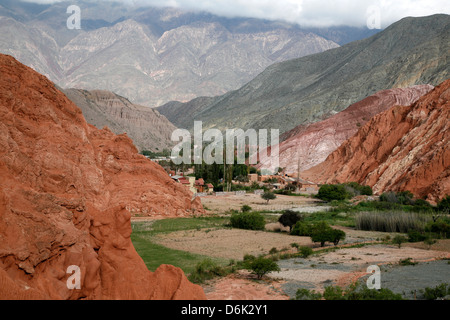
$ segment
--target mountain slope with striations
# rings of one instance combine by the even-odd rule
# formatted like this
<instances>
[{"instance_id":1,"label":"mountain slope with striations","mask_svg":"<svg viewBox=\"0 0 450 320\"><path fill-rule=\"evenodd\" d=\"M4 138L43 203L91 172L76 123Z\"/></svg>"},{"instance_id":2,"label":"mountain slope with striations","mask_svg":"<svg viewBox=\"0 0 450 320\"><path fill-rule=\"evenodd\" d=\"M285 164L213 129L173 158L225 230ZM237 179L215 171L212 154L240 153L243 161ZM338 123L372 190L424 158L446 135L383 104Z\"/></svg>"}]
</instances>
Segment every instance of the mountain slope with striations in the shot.
<instances>
[{"instance_id":1,"label":"mountain slope with striations","mask_svg":"<svg viewBox=\"0 0 450 320\"><path fill-rule=\"evenodd\" d=\"M409 88L383 90L365 99L350 106L343 111L325 120L306 126L300 126L286 133L287 140L280 143L279 148L279 166L283 168L286 173L298 173L300 167L301 172L321 163L334 151L343 143L357 133L359 128L367 123L374 116L397 105L404 105L408 106L414 103L421 97L433 89L432 85L420 85ZM271 163L270 157L265 158L263 157L257 167L269 168Z\"/></svg>"},{"instance_id":2,"label":"mountain slope with striations","mask_svg":"<svg viewBox=\"0 0 450 320\"><path fill-rule=\"evenodd\" d=\"M82 30L68 30L66 23L68 2L36 7L27 11L22 8L23 3L3 0L0 4L0 52L14 56L20 61L45 75L62 88L71 88L112 91L140 105L155 107L170 101L188 101L200 96L215 96L238 88L252 79L271 64L296 58L338 47L336 42L290 24L253 19L229 19L208 14L188 12L169 8L139 8L103 1L79 2L82 14Z\"/></svg>"},{"instance_id":3,"label":"mountain slope with striations","mask_svg":"<svg viewBox=\"0 0 450 320\"><path fill-rule=\"evenodd\" d=\"M70 100L74 102L82 111L86 121L100 129L106 126L116 134L121 134L126 133L133 141L137 148L141 151L145 150L159 152L171 148L174 144L171 140L171 136L176 127L154 109L133 104L127 99L111 92L96 90L91 91L74 89L62 90Z\"/></svg>"},{"instance_id":4,"label":"mountain slope with striations","mask_svg":"<svg viewBox=\"0 0 450 320\"><path fill-rule=\"evenodd\" d=\"M367 39L350 43L339 48L270 66L266 70L240 89L215 98L198 109L192 101L190 107L196 113L185 118L183 113L175 112L173 103L157 109L178 127L189 129L193 127L192 119L203 121L204 129L215 127L221 129L231 128L278 129L284 133L300 125L305 125L322 120L381 90L424 84L437 85L450 76L450 15L436 15L422 18L405 18L377 34Z\"/></svg>"},{"instance_id":5,"label":"mountain slope with striations","mask_svg":"<svg viewBox=\"0 0 450 320\"><path fill-rule=\"evenodd\" d=\"M409 191L419 198L425 198L435 202L442 199L450 193L450 80L447 80L410 106L396 106L376 116L357 132L355 136L345 142L322 163L302 173L301 176L319 183L339 183L355 181L373 187L375 193L380 194L386 191Z\"/></svg>"},{"instance_id":6,"label":"mountain slope with striations","mask_svg":"<svg viewBox=\"0 0 450 320\"><path fill-rule=\"evenodd\" d=\"M139 155L131 140L125 135L116 135L108 130L100 130L87 123L80 110L46 78L9 56L0 54L0 299L104 300L173 299L206 299L202 288L189 282L181 269L165 265L153 272L149 271L131 242L131 216L137 214L154 217L182 217L205 214L202 205L183 185L174 182L160 166ZM80 288L75 290L66 285L74 270L70 266L77 266L80 273Z\"/></svg>"}]
</instances>

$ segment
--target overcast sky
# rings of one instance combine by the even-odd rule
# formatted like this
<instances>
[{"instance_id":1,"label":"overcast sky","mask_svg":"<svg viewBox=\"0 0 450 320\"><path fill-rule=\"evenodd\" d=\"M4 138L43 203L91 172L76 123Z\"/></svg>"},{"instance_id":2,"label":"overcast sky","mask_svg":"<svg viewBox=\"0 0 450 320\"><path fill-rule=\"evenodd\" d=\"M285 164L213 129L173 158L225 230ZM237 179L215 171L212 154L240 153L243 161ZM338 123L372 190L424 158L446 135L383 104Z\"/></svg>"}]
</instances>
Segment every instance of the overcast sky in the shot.
<instances>
[{"instance_id":1,"label":"overcast sky","mask_svg":"<svg viewBox=\"0 0 450 320\"><path fill-rule=\"evenodd\" d=\"M282 20L306 26L330 26L343 25L356 26L379 25L384 28L404 17L411 16L417 17L431 15L437 13L443 13L450 14L450 0L98 0L102 1L113 1L136 5L168 6L192 10L200 10L229 17L247 17L262 18L272 20ZM63 0L25 0L29 2L48 3L60 2ZM74 0L73 5L78 1Z\"/></svg>"}]
</instances>

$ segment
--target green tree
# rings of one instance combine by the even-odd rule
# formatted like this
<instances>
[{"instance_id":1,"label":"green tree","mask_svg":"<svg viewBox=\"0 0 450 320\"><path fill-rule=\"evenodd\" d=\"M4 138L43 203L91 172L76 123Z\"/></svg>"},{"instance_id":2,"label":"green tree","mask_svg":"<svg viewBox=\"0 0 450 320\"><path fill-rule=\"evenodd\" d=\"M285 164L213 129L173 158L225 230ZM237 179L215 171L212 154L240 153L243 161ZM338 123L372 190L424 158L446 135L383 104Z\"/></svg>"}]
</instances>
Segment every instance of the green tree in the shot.
<instances>
[{"instance_id":1,"label":"green tree","mask_svg":"<svg viewBox=\"0 0 450 320\"><path fill-rule=\"evenodd\" d=\"M258 279L262 279L267 273L272 272L276 272L280 271L280 269L277 263L271 259L268 259L263 257L259 257L255 259L251 259L249 263L247 268L257 275Z\"/></svg>"},{"instance_id":2,"label":"green tree","mask_svg":"<svg viewBox=\"0 0 450 320\"><path fill-rule=\"evenodd\" d=\"M285 210L283 214L280 217L278 221L284 226L290 228L290 232L292 232L292 229L295 224L299 221L303 221L303 217L298 213L291 210Z\"/></svg>"},{"instance_id":3,"label":"green tree","mask_svg":"<svg viewBox=\"0 0 450 320\"><path fill-rule=\"evenodd\" d=\"M261 198L267 201L267 205L271 199L272 200L276 199L276 195L272 192L269 191L265 192L261 195Z\"/></svg>"}]
</instances>

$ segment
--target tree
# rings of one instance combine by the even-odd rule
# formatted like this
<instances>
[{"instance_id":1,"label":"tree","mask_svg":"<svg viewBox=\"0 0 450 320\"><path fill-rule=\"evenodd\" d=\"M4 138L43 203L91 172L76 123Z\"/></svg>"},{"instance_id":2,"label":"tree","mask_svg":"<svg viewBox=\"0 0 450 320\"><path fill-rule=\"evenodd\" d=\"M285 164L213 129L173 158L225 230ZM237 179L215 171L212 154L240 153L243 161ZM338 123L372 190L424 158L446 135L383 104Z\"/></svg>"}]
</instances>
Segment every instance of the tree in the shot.
<instances>
[{"instance_id":1,"label":"tree","mask_svg":"<svg viewBox=\"0 0 450 320\"><path fill-rule=\"evenodd\" d=\"M399 248L401 248L401 245L406 242L407 242L407 238L403 236L399 235L397 235L397 237L396 235L392 241L394 244L398 245Z\"/></svg>"},{"instance_id":2,"label":"tree","mask_svg":"<svg viewBox=\"0 0 450 320\"><path fill-rule=\"evenodd\" d=\"M254 259L253 260L252 258L248 264L248 269L252 271L253 273L257 275L258 279L262 279L267 273L276 271L280 271L280 269L276 262L275 263L272 259L268 259L263 257L259 257Z\"/></svg>"},{"instance_id":3,"label":"tree","mask_svg":"<svg viewBox=\"0 0 450 320\"><path fill-rule=\"evenodd\" d=\"M302 221L303 219L303 217L298 213L291 210L285 210L283 214L281 216L278 221L284 226L290 228L290 232L292 232L292 228L298 221Z\"/></svg>"},{"instance_id":4,"label":"tree","mask_svg":"<svg viewBox=\"0 0 450 320\"><path fill-rule=\"evenodd\" d=\"M346 235L342 230L338 230L334 229L329 225L325 222L320 222L312 228L311 239L314 242L320 242L322 248L325 244L327 242L332 242L336 247L340 241L341 240L345 239Z\"/></svg>"},{"instance_id":5,"label":"tree","mask_svg":"<svg viewBox=\"0 0 450 320\"><path fill-rule=\"evenodd\" d=\"M265 220L264 218L261 214L253 212L243 212L241 213L233 214L231 217L230 221L233 228L236 228L250 230L264 230L265 226Z\"/></svg>"},{"instance_id":6,"label":"tree","mask_svg":"<svg viewBox=\"0 0 450 320\"><path fill-rule=\"evenodd\" d=\"M276 195L272 192L269 191L265 192L261 195L261 198L267 201L267 205L271 199L272 200L276 199Z\"/></svg>"}]
</instances>

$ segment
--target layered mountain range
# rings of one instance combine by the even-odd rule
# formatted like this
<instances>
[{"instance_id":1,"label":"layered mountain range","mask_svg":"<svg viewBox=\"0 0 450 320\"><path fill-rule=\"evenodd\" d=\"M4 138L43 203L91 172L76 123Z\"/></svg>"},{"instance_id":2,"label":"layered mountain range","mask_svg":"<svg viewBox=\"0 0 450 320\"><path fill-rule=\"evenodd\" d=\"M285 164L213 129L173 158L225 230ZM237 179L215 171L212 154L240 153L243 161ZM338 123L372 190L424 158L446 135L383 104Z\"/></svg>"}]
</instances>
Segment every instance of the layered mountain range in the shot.
<instances>
[{"instance_id":1,"label":"layered mountain range","mask_svg":"<svg viewBox=\"0 0 450 320\"><path fill-rule=\"evenodd\" d=\"M381 194L386 191L411 191L415 196L435 202L442 199L450 193L450 80L447 80L410 106L396 106L374 117L351 138L345 142L322 163L306 171L301 173L301 177L321 183L338 183L354 181L373 187L375 193Z\"/></svg>"},{"instance_id":2,"label":"layered mountain range","mask_svg":"<svg viewBox=\"0 0 450 320\"><path fill-rule=\"evenodd\" d=\"M116 299L120 300L157 299L206 299L201 287L191 284L180 269L164 265L154 272L150 272L133 247L130 237L132 232L130 218L137 214L154 217L182 217L205 214L200 200L180 184L174 182L161 167L142 156L127 135L116 135L107 129L101 130L87 123L80 109L73 103L46 78L9 56L0 54L0 299ZM79 288L73 290L67 283L73 271L68 271L73 265L79 269Z\"/></svg>"},{"instance_id":3,"label":"layered mountain range","mask_svg":"<svg viewBox=\"0 0 450 320\"><path fill-rule=\"evenodd\" d=\"M70 100L76 104L82 111L86 121L100 129L107 127L113 132L117 134L121 134L125 133L130 137L137 148L141 151L146 150L158 152L174 147L171 141L171 136L176 127L154 109L133 104L127 99L111 92L98 90L91 91L75 89L68 89L63 91Z\"/></svg>"},{"instance_id":4,"label":"layered mountain range","mask_svg":"<svg viewBox=\"0 0 450 320\"><path fill-rule=\"evenodd\" d=\"M85 1L77 2L81 9L81 30L69 30L66 25L68 1L50 5L31 5L19 1L1 0L0 5L0 52L12 55L20 61L45 75L62 88L73 88L89 90L107 90L128 98L134 103L154 108L170 101L188 101L200 96L215 96L238 88L255 77L271 64L320 52L340 46L333 39L342 43L368 34L364 29L309 30L285 23L250 19L230 19L203 13L188 12L170 8L142 8L105 2Z\"/></svg>"},{"instance_id":5,"label":"layered mountain range","mask_svg":"<svg viewBox=\"0 0 450 320\"><path fill-rule=\"evenodd\" d=\"M424 84L437 85L450 77L450 15L436 15L422 18L406 18L394 24L372 37L321 53L272 65L254 79L239 89L220 96L208 98L198 98L187 103L171 102L157 109L179 128L193 129L193 120L203 121L204 130L211 128L226 129L238 128L245 129L279 129L281 133L285 133L300 125L307 125L327 118L345 109L350 105L366 98L382 90L407 87Z\"/></svg>"},{"instance_id":6,"label":"layered mountain range","mask_svg":"<svg viewBox=\"0 0 450 320\"><path fill-rule=\"evenodd\" d=\"M409 88L384 90L377 93L350 106L343 111L325 120L306 126L300 126L286 133L284 137L285 139L279 146L279 166L283 168L286 173L296 174L300 171L304 171L321 163L344 142L355 135L358 132L359 128L363 126L376 115L397 105L403 105L408 106L414 103L421 97L432 90L434 86L428 85L419 85ZM257 167L270 168L271 162L270 157L263 157Z\"/></svg>"}]
</instances>

